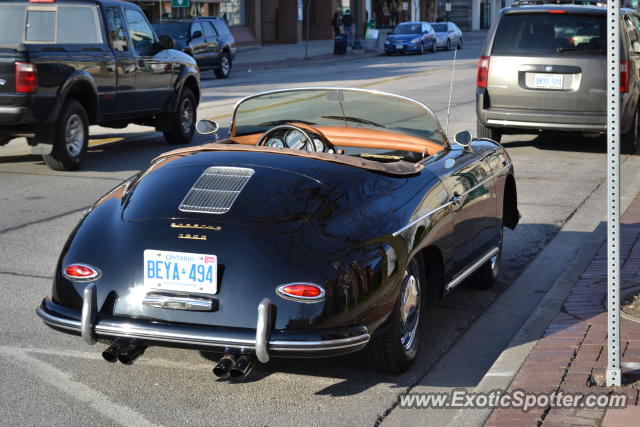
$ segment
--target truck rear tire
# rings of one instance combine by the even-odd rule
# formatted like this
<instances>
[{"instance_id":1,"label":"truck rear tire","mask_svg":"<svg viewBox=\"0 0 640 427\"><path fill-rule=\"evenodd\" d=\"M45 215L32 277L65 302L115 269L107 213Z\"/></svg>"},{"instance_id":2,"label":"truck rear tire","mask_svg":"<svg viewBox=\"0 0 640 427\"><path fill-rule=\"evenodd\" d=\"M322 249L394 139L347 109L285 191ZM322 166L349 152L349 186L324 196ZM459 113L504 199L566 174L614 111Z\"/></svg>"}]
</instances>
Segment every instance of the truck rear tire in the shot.
<instances>
[{"instance_id":1,"label":"truck rear tire","mask_svg":"<svg viewBox=\"0 0 640 427\"><path fill-rule=\"evenodd\" d=\"M477 127L477 133L479 138L485 138L491 139L497 142L500 142L502 135L502 131L498 129L484 126L478 120Z\"/></svg>"},{"instance_id":2,"label":"truck rear tire","mask_svg":"<svg viewBox=\"0 0 640 427\"><path fill-rule=\"evenodd\" d=\"M195 132L196 116L196 107L195 96L190 88L184 87L182 91L177 110L169 119L171 123L170 128L163 132L166 140L168 144L182 145L190 142Z\"/></svg>"},{"instance_id":3,"label":"truck rear tire","mask_svg":"<svg viewBox=\"0 0 640 427\"><path fill-rule=\"evenodd\" d=\"M54 134L53 147L51 153L47 155L43 155L43 160L51 169L61 171L70 171L78 169L82 163L84 159L88 145L89 134L88 129L88 116L85 109L81 103L74 99L68 99L63 106Z\"/></svg>"}]
</instances>

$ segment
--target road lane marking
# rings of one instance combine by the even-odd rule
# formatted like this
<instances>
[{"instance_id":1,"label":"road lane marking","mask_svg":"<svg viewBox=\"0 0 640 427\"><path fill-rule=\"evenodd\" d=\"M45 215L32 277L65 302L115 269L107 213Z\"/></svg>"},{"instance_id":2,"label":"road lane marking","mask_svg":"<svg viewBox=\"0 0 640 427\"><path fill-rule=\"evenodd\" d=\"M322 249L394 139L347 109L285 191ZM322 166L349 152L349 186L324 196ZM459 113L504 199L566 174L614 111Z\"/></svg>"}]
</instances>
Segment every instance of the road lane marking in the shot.
<instances>
[{"instance_id":1,"label":"road lane marking","mask_svg":"<svg viewBox=\"0 0 640 427\"><path fill-rule=\"evenodd\" d=\"M69 374L47 363L25 353L23 349L10 347L0 347L0 354L23 363L26 371L70 397L86 404L104 416L124 426L158 426L148 420L141 414L124 405L113 402L110 397L82 383L73 380Z\"/></svg>"}]
</instances>

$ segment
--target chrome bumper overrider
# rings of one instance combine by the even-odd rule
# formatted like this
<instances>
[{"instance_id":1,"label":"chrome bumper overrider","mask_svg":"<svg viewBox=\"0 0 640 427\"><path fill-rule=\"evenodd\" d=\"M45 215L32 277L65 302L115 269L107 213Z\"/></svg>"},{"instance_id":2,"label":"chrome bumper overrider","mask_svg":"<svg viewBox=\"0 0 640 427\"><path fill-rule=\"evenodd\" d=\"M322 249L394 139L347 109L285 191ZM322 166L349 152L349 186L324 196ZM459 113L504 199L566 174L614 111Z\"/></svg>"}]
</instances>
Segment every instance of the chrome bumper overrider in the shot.
<instances>
[{"instance_id":1,"label":"chrome bumper overrider","mask_svg":"<svg viewBox=\"0 0 640 427\"><path fill-rule=\"evenodd\" d=\"M271 356L282 357L318 357L345 354L362 349L368 343L370 336L366 327L360 326L338 329L302 332L281 331L271 330L273 311L271 301L266 298L259 305L256 329L219 327L165 323L147 320L105 316L96 313L94 290L89 290L84 295L82 312L71 310L45 299L36 310L37 315L49 326L60 331L83 336L84 341L90 344L98 340L131 339L147 345L160 345L192 348L206 350L219 350L234 349L255 352L257 359L264 363L268 362Z\"/></svg>"}]
</instances>

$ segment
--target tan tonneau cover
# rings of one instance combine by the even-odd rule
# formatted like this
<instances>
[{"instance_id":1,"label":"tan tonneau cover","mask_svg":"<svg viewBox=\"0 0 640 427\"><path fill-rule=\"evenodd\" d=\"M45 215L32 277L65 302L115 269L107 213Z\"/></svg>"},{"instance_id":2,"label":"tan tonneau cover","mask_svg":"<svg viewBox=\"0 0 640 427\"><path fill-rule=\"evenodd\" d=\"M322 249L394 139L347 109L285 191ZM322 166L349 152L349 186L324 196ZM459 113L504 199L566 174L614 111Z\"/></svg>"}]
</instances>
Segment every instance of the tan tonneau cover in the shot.
<instances>
[{"instance_id":1,"label":"tan tonneau cover","mask_svg":"<svg viewBox=\"0 0 640 427\"><path fill-rule=\"evenodd\" d=\"M261 146L253 146L231 143L210 143L204 145L174 150L163 154L157 157L154 161L163 158L171 156L178 156L207 151L247 151L273 153L287 155L310 158L325 161L347 165L373 171L394 175L411 175L419 173L424 167L422 164L413 163L401 160L401 161L384 163L357 157L325 153L308 152L303 150L297 150L286 148L277 148Z\"/></svg>"}]
</instances>

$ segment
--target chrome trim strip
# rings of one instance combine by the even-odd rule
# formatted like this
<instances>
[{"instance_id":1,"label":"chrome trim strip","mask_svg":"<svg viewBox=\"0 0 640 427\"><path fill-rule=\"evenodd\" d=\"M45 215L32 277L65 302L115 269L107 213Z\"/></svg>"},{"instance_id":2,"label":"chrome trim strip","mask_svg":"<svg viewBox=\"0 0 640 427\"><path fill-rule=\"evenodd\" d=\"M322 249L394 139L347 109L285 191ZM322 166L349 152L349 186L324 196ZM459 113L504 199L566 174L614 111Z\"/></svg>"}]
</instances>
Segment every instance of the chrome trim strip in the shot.
<instances>
[{"instance_id":1,"label":"chrome trim strip","mask_svg":"<svg viewBox=\"0 0 640 427\"><path fill-rule=\"evenodd\" d=\"M92 345L96 343L96 337L93 328L93 324L95 321L95 317L97 309L96 296L96 287L95 283L90 283L85 288L83 292L83 303L81 315L81 335L86 344Z\"/></svg>"},{"instance_id":2,"label":"chrome trim strip","mask_svg":"<svg viewBox=\"0 0 640 427\"><path fill-rule=\"evenodd\" d=\"M221 348L230 347L251 350L256 349L256 341L252 339L245 339L217 337L209 333L197 331L191 333L185 332L172 332L168 330L155 330L124 322L118 323L100 320L95 327L95 333L100 336L113 337L122 337L136 339L146 339L175 344L196 345ZM367 332L352 337L319 341L305 341L269 340L269 353L308 352L323 352L362 346L369 342L371 335ZM62 318L51 314L38 307L35 311L44 323L54 327L78 333L82 329L79 321Z\"/></svg>"},{"instance_id":3,"label":"chrome trim strip","mask_svg":"<svg viewBox=\"0 0 640 427\"><path fill-rule=\"evenodd\" d=\"M542 129L560 129L583 130L603 131L606 130L606 123L593 125L591 124L558 123L540 122L515 121L507 120L487 119L487 124L496 125L505 127L516 126L521 128Z\"/></svg>"},{"instance_id":4,"label":"chrome trim strip","mask_svg":"<svg viewBox=\"0 0 640 427\"><path fill-rule=\"evenodd\" d=\"M258 304L258 314L256 327L255 350L257 359L262 363L266 363L270 361L269 346L272 320L271 315L272 310L271 307L271 301L269 298L265 298Z\"/></svg>"},{"instance_id":5,"label":"chrome trim strip","mask_svg":"<svg viewBox=\"0 0 640 427\"><path fill-rule=\"evenodd\" d=\"M499 247L495 247L477 260L470 266L462 272L451 281L445 286L445 290L448 291L459 284L479 268L487 261L493 256L499 252Z\"/></svg>"},{"instance_id":6,"label":"chrome trim strip","mask_svg":"<svg viewBox=\"0 0 640 427\"><path fill-rule=\"evenodd\" d=\"M448 206L457 203L456 200L458 200L462 197L465 196L485 184L490 180L495 178L501 175L504 171L512 166L511 161L498 171L487 177L482 181L470 189L467 190L457 197L455 196L449 201L437 208L423 215L407 224L396 231L391 236L396 237L401 233L411 227L422 221L431 215Z\"/></svg>"},{"instance_id":7,"label":"chrome trim strip","mask_svg":"<svg viewBox=\"0 0 640 427\"><path fill-rule=\"evenodd\" d=\"M196 311L211 311L213 307L213 300L206 298L186 297L170 296L150 293L145 296L142 303L143 305L157 308Z\"/></svg>"},{"instance_id":8,"label":"chrome trim strip","mask_svg":"<svg viewBox=\"0 0 640 427\"><path fill-rule=\"evenodd\" d=\"M396 231L391 236L396 237L402 232L422 221L433 214L447 207L454 203L451 201L449 201L437 208L423 215L411 222Z\"/></svg>"}]
</instances>

